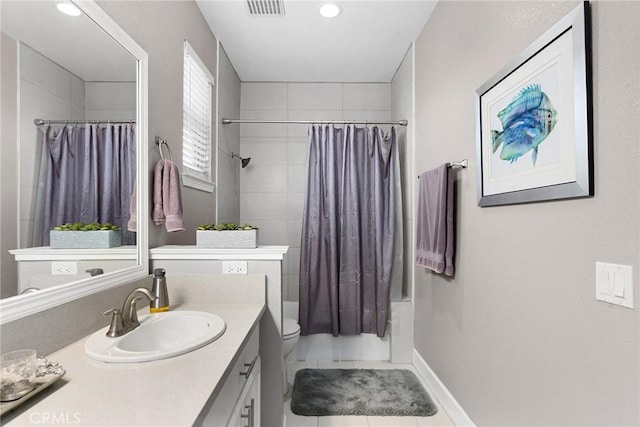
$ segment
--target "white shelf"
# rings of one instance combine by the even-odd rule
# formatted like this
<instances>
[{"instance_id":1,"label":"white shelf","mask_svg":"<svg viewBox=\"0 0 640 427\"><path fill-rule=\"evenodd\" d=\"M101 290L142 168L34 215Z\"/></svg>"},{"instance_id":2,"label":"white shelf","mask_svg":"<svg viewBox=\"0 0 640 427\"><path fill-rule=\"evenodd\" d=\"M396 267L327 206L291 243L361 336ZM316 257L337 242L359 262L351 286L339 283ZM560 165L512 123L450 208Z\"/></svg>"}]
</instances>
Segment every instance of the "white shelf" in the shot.
<instances>
[{"instance_id":1,"label":"white shelf","mask_svg":"<svg viewBox=\"0 0 640 427\"><path fill-rule=\"evenodd\" d=\"M198 247L194 245L167 245L150 249L150 260L178 260L178 259L191 260L203 259L210 260L283 260L284 256L288 251L289 246L262 246L252 249L214 249Z\"/></svg>"},{"instance_id":2,"label":"white shelf","mask_svg":"<svg viewBox=\"0 0 640 427\"><path fill-rule=\"evenodd\" d=\"M136 246L132 245L127 245L112 248L92 249L53 249L48 246L10 250L9 252L15 256L16 261L48 261L71 260L79 261L80 260L124 260L128 259L137 260L138 254Z\"/></svg>"}]
</instances>

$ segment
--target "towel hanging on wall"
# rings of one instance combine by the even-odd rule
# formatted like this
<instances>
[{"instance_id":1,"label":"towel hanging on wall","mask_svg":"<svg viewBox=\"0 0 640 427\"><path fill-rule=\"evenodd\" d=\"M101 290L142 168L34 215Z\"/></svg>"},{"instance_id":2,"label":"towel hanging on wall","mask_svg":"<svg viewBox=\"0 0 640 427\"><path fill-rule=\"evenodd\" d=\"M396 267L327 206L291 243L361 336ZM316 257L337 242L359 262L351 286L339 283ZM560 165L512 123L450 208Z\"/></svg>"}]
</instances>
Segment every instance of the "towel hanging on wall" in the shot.
<instances>
[{"instance_id":1,"label":"towel hanging on wall","mask_svg":"<svg viewBox=\"0 0 640 427\"><path fill-rule=\"evenodd\" d=\"M454 276L454 269L453 260L455 247L454 224L454 184L453 173L446 163L437 168L423 173L419 177L417 216L416 259L416 265L430 269L437 273L443 273L448 276Z\"/></svg>"},{"instance_id":2,"label":"towel hanging on wall","mask_svg":"<svg viewBox=\"0 0 640 427\"><path fill-rule=\"evenodd\" d=\"M154 171L153 208L152 219L156 225L160 225L164 223L168 232L185 231L182 213L181 186L179 169L171 160L163 159L156 164Z\"/></svg>"}]
</instances>

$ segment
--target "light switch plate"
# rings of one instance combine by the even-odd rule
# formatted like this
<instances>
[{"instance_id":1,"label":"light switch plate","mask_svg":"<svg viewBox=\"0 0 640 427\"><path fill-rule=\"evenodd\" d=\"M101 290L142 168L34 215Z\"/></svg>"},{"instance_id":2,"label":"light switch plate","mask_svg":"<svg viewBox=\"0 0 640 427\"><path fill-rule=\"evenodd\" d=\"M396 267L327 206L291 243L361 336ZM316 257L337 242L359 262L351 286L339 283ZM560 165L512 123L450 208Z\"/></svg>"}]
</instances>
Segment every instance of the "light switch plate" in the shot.
<instances>
[{"instance_id":1,"label":"light switch plate","mask_svg":"<svg viewBox=\"0 0 640 427\"><path fill-rule=\"evenodd\" d=\"M596 299L606 302L634 309L633 275L632 266L613 264L600 262L596 262Z\"/></svg>"}]
</instances>

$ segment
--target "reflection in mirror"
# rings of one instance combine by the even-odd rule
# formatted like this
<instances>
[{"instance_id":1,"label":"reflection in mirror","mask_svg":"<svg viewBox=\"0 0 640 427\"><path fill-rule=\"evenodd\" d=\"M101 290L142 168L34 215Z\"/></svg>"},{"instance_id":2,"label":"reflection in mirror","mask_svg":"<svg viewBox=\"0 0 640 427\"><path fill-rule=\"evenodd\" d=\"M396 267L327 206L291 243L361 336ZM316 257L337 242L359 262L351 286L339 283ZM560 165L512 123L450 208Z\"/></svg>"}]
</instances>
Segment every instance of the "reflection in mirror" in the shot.
<instances>
[{"instance_id":1,"label":"reflection in mirror","mask_svg":"<svg viewBox=\"0 0 640 427\"><path fill-rule=\"evenodd\" d=\"M17 72L2 74L3 99L6 93L16 94L18 111L6 116L3 100L3 121L14 116L17 122L15 135L8 142L4 131L2 144L16 144L14 165L18 165L15 200L11 200L3 182L2 204L13 202L19 207L15 227L18 231L13 253L18 265L7 265L6 257L2 258L1 270L18 269L18 283L0 283L3 298L25 292L50 288L84 279L95 281L104 275L142 265L136 245L135 223L139 223L135 208L136 169L140 164L137 154L137 139L140 135L139 104L138 60L94 20L99 17L114 30L115 24L92 1L79 4L84 12L75 17L61 13L53 1L13 1L1 0L2 70L11 65ZM110 223L121 227L123 246L107 249L50 249L49 231L62 223L91 222ZM85 12L93 11L91 19Z\"/></svg>"}]
</instances>

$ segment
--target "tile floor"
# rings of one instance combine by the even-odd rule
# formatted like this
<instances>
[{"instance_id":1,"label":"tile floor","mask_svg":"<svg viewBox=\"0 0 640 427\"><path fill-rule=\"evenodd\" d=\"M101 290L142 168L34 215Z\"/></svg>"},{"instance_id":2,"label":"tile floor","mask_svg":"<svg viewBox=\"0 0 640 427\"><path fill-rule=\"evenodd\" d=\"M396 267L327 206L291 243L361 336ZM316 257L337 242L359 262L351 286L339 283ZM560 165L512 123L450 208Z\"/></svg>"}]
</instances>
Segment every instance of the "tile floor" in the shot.
<instances>
[{"instance_id":1,"label":"tile floor","mask_svg":"<svg viewBox=\"0 0 640 427\"><path fill-rule=\"evenodd\" d=\"M290 407L290 398L286 396L284 402L284 427L390 427L399 426L406 427L410 426L417 427L454 427L453 423L429 390L425 388L438 408L438 412L430 417L402 417L360 416L338 416L306 417L293 414ZM288 363L288 374L289 384L293 382L296 370L307 368L338 368L381 369L407 369L416 373L412 365L393 364L386 362L333 362L311 361L309 362L294 362Z\"/></svg>"}]
</instances>

